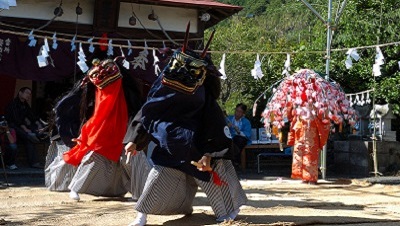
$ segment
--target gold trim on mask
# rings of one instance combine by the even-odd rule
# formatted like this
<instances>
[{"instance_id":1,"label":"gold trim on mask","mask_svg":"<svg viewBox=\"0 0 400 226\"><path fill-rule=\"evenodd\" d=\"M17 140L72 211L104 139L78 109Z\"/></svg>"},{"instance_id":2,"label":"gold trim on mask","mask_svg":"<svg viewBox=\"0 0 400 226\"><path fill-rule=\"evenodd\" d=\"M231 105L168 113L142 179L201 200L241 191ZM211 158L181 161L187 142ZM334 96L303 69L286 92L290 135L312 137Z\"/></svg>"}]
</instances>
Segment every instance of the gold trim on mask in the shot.
<instances>
[{"instance_id":1,"label":"gold trim on mask","mask_svg":"<svg viewBox=\"0 0 400 226\"><path fill-rule=\"evenodd\" d=\"M197 82L196 83L194 87L190 87L183 84L181 82L169 79L164 76L163 75L162 83L167 86L178 91L183 91L190 94L194 94L194 93L197 89L199 87L203 84L204 81L206 76L204 71L204 73L200 80Z\"/></svg>"},{"instance_id":2,"label":"gold trim on mask","mask_svg":"<svg viewBox=\"0 0 400 226\"><path fill-rule=\"evenodd\" d=\"M192 61L189 64L189 66L198 68L205 67L208 65L207 62L196 58L189 55L181 52L178 52L174 54L175 56L173 57L181 63L181 64L185 64L185 59L189 59Z\"/></svg>"},{"instance_id":3,"label":"gold trim on mask","mask_svg":"<svg viewBox=\"0 0 400 226\"><path fill-rule=\"evenodd\" d=\"M196 58L190 55L186 54L182 52L175 52L172 58L169 63L169 68L165 70L169 71L163 73L162 83L166 86L178 91L190 94L194 94L198 88L198 87L202 85L205 79L207 70L206 68L208 64L206 61ZM181 81L178 74L176 76L175 73L182 69L188 73L184 76L190 77L191 82L186 84Z\"/></svg>"}]
</instances>

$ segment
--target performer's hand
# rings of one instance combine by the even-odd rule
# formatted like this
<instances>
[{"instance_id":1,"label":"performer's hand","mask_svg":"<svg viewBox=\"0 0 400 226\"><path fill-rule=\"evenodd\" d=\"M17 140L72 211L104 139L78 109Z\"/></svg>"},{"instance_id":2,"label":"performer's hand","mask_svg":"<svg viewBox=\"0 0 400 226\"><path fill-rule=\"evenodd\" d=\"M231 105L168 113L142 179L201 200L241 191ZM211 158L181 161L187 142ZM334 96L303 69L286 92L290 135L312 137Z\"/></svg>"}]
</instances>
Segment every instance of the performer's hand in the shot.
<instances>
[{"instance_id":1,"label":"performer's hand","mask_svg":"<svg viewBox=\"0 0 400 226\"><path fill-rule=\"evenodd\" d=\"M131 142L130 142L126 144L125 147L125 155L129 156L133 156L137 154L136 145L135 143Z\"/></svg>"},{"instance_id":2,"label":"performer's hand","mask_svg":"<svg viewBox=\"0 0 400 226\"><path fill-rule=\"evenodd\" d=\"M199 164L197 165L196 165L199 171L212 171L212 169L210 165L211 165L211 157L207 156L203 156L197 163Z\"/></svg>"},{"instance_id":3,"label":"performer's hand","mask_svg":"<svg viewBox=\"0 0 400 226\"><path fill-rule=\"evenodd\" d=\"M71 141L80 145L81 144L81 140L78 138L72 138Z\"/></svg>"}]
</instances>

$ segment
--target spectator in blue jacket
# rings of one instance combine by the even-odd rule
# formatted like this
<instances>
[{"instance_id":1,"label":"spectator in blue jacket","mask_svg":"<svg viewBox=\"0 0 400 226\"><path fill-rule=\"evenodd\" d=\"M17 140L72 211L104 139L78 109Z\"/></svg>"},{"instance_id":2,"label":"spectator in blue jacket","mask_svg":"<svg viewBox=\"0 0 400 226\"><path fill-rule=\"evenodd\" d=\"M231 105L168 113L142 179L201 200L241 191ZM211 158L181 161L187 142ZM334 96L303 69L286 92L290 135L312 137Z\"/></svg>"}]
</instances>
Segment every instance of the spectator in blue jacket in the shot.
<instances>
[{"instance_id":1,"label":"spectator in blue jacket","mask_svg":"<svg viewBox=\"0 0 400 226\"><path fill-rule=\"evenodd\" d=\"M227 120L228 122L228 126L230 130L232 136L233 142L237 148L235 156L234 161L233 161L236 165L240 163L240 160L241 152L246 145L251 144L251 126L250 122L245 116L247 110L247 106L242 103L240 103L236 105L236 106L234 115L228 116Z\"/></svg>"}]
</instances>

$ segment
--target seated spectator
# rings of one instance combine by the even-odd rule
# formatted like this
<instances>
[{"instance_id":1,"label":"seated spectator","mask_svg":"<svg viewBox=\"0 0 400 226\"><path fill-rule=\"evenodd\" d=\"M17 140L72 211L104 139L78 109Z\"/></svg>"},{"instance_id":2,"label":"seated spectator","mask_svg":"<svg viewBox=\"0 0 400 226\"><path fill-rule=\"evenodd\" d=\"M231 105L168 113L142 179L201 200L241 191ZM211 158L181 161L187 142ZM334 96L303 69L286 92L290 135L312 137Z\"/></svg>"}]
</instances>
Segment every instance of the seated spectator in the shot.
<instances>
[{"instance_id":1,"label":"seated spectator","mask_svg":"<svg viewBox=\"0 0 400 226\"><path fill-rule=\"evenodd\" d=\"M234 115L228 116L227 120L228 122L228 126L230 130L232 136L233 142L237 148L237 149L233 163L236 165L240 164L240 158L241 152L246 145L251 144L251 126L250 122L245 116L246 110L247 112L247 107L245 104L241 103L237 105L236 106Z\"/></svg>"},{"instance_id":2,"label":"seated spectator","mask_svg":"<svg viewBox=\"0 0 400 226\"><path fill-rule=\"evenodd\" d=\"M8 126L14 129L16 133L18 141L23 144L27 153L28 161L29 165L34 168L44 168L39 162L37 158L37 153L35 143L41 142L40 141L37 136L41 133L42 126L33 113L32 109L28 103L31 97L31 89L27 87L22 87L19 91L15 99L12 100L6 108L6 118L8 122Z\"/></svg>"},{"instance_id":3,"label":"seated spectator","mask_svg":"<svg viewBox=\"0 0 400 226\"><path fill-rule=\"evenodd\" d=\"M16 134L14 129L10 129L7 124L7 122L4 117L0 121L0 144L1 152L4 156L4 163L8 169L13 170L19 169L18 168L15 164L15 160L17 152L16 138Z\"/></svg>"}]
</instances>

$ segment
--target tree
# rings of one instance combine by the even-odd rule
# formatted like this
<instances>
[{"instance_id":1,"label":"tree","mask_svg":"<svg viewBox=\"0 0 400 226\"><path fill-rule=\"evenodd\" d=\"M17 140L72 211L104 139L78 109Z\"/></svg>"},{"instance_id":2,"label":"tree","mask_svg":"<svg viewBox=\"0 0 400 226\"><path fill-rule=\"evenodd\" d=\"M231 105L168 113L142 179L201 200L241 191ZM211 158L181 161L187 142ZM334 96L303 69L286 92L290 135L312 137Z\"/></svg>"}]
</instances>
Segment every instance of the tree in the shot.
<instances>
[{"instance_id":1,"label":"tree","mask_svg":"<svg viewBox=\"0 0 400 226\"><path fill-rule=\"evenodd\" d=\"M312 53L312 51L324 51L326 47L326 26L320 21L299 1L272 0L268 1L253 0L249 1L239 0L225 0L226 3L237 4L244 6L244 11L216 26L217 32L212 45L213 50L228 51L243 51L252 53L243 53L227 54L226 67L228 79L224 81L221 102L227 109L231 109L235 102L244 102L251 105L259 95L282 77L283 64L286 58L285 54L261 54L264 77L259 80L255 80L250 76L250 71L253 67L257 52L293 52L291 66L293 70L304 68L309 68L321 72L325 72L325 61L323 52ZM391 42L400 40L397 23L400 19L400 1L392 0L349 0L334 34L332 45L334 49L373 45ZM392 104L394 113L400 113L399 96L400 77L398 61L400 57L400 47L396 46L382 47L385 57L385 64L382 68L382 76L374 78L372 74L372 67L376 53L374 48L359 50L361 58L359 62L354 62L351 69L346 69L344 62L346 58L345 51L333 51L331 58L330 77L340 83L347 93L357 92L376 87L376 95L379 101L384 101ZM310 1L320 14L326 17L327 13L327 1L319 0ZM334 1L335 13L342 1ZM221 58L221 54L213 54L214 61ZM254 17L245 17L252 13Z\"/></svg>"}]
</instances>

